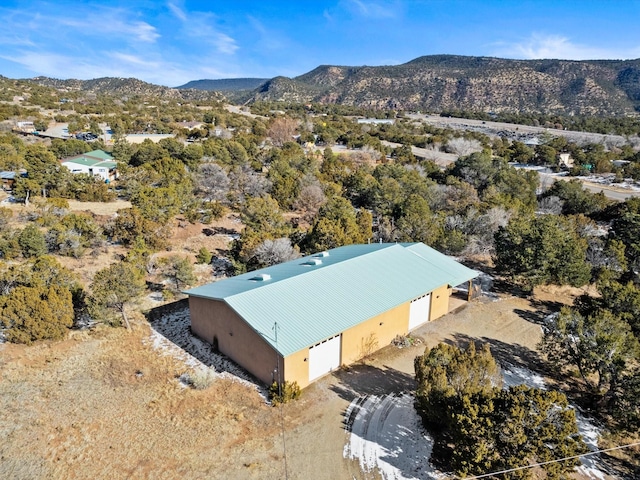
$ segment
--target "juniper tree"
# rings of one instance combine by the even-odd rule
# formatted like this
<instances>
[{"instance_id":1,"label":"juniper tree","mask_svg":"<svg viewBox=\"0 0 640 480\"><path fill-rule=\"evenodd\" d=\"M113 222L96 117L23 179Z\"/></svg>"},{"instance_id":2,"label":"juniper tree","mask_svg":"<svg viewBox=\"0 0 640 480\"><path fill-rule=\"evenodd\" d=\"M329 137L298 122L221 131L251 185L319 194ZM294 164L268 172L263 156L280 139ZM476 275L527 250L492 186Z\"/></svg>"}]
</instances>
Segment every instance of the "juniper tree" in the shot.
<instances>
[{"instance_id":1,"label":"juniper tree","mask_svg":"<svg viewBox=\"0 0 640 480\"><path fill-rule=\"evenodd\" d=\"M447 344L439 344L414 360L417 384L415 407L425 425L436 438L432 458L437 465L460 476L478 475L584 453L586 447L578 434L574 411L569 406L563 393L520 386L502 390L499 368L486 345L478 351L473 343L463 350ZM579 461L575 459L542 466L548 479L564 479ZM512 473L513 478L531 478L532 470L522 470Z\"/></svg>"},{"instance_id":2,"label":"juniper tree","mask_svg":"<svg viewBox=\"0 0 640 480\"><path fill-rule=\"evenodd\" d=\"M139 269L135 266L126 262L120 262L109 266L97 272L91 285L91 296L89 302L90 312L96 321L108 321L110 312L116 312L120 314L125 327L129 329L130 325L126 310L127 304L143 293L145 286L145 281Z\"/></svg>"}]
</instances>

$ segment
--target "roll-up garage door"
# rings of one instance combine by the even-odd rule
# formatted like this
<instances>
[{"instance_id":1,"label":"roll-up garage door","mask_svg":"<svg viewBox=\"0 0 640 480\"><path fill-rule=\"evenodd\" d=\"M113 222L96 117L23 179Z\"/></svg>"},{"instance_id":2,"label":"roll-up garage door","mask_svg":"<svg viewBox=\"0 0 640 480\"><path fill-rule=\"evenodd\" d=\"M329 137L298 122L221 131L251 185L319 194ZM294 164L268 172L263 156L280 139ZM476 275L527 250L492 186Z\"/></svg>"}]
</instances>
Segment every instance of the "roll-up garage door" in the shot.
<instances>
[{"instance_id":1,"label":"roll-up garage door","mask_svg":"<svg viewBox=\"0 0 640 480\"><path fill-rule=\"evenodd\" d=\"M409 330L412 330L429 321L430 309L431 295L430 293L411 301L410 307Z\"/></svg>"},{"instance_id":2,"label":"roll-up garage door","mask_svg":"<svg viewBox=\"0 0 640 480\"><path fill-rule=\"evenodd\" d=\"M337 335L313 346L309 350L309 382L328 373L340 366L341 348L341 335Z\"/></svg>"}]
</instances>

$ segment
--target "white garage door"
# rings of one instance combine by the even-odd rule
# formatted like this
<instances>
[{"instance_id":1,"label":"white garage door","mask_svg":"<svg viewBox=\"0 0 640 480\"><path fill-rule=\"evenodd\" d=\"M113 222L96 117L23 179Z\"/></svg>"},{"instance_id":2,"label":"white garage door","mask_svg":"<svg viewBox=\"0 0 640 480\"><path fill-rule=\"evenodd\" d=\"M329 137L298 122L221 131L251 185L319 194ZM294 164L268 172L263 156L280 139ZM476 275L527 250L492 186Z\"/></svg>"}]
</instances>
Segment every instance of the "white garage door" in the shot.
<instances>
[{"instance_id":1,"label":"white garage door","mask_svg":"<svg viewBox=\"0 0 640 480\"><path fill-rule=\"evenodd\" d=\"M429 321L431 294L429 293L410 302L410 307L409 330L412 330L423 324Z\"/></svg>"},{"instance_id":2,"label":"white garage door","mask_svg":"<svg viewBox=\"0 0 640 480\"><path fill-rule=\"evenodd\" d=\"M309 382L339 367L340 366L341 346L341 335L337 335L320 343L315 345L309 349Z\"/></svg>"}]
</instances>

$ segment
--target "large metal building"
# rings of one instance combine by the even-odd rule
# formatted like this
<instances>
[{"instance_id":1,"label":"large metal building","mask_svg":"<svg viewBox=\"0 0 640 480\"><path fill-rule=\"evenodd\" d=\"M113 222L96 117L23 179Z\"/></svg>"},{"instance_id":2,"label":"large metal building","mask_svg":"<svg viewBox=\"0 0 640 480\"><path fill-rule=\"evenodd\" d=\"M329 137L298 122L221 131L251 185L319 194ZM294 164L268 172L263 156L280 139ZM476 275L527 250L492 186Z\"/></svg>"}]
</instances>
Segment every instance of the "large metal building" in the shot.
<instances>
[{"instance_id":1,"label":"large metal building","mask_svg":"<svg viewBox=\"0 0 640 480\"><path fill-rule=\"evenodd\" d=\"M382 348L395 338L447 313L453 287L469 282L479 273L421 243L402 244L389 243L344 246L188 290L192 332L215 347L267 385L274 381L296 381L302 388L339 367L355 362L374 348Z\"/></svg>"}]
</instances>

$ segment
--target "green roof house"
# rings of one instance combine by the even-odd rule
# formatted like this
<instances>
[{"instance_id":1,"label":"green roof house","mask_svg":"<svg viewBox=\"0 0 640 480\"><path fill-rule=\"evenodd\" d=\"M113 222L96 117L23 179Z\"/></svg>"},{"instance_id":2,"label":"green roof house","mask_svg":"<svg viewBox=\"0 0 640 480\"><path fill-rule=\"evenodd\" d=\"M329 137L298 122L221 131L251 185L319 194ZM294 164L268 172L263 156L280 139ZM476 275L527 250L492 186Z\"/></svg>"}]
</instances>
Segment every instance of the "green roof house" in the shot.
<instances>
[{"instance_id":1,"label":"green roof house","mask_svg":"<svg viewBox=\"0 0 640 480\"><path fill-rule=\"evenodd\" d=\"M401 244L386 243L344 246L188 290L192 332L211 344L266 384L275 381L295 381L303 387L344 364L349 364L388 344L398 335L402 335L449 312L449 301L453 287L471 281L478 273L421 243Z\"/></svg>"},{"instance_id":2,"label":"green roof house","mask_svg":"<svg viewBox=\"0 0 640 480\"><path fill-rule=\"evenodd\" d=\"M118 176L116 171L117 163L111 155L101 150L95 150L90 152L65 158L61 160L61 164L75 174L80 173L85 173L93 176L97 176L106 181L113 180Z\"/></svg>"}]
</instances>

